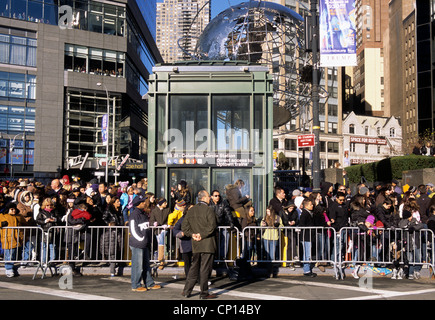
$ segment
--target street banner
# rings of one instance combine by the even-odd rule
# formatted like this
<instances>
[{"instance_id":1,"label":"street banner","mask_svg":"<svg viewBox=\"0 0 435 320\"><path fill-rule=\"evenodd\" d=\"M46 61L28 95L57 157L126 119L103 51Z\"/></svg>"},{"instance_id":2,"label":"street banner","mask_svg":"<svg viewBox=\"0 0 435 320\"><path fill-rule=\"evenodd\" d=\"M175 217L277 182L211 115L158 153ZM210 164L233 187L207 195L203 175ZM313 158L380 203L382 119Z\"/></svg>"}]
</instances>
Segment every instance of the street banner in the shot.
<instances>
[{"instance_id":1,"label":"street banner","mask_svg":"<svg viewBox=\"0 0 435 320\"><path fill-rule=\"evenodd\" d=\"M320 15L319 19L320 47L320 63L321 67L334 67L357 66L356 45L356 33L355 0L320 0Z\"/></svg>"},{"instance_id":2,"label":"street banner","mask_svg":"<svg viewBox=\"0 0 435 320\"><path fill-rule=\"evenodd\" d=\"M102 118L102 125L101 129L102 135L102 141L104 145L108 145L108 114L104 114Z\"/></svg>"}]
</instances>

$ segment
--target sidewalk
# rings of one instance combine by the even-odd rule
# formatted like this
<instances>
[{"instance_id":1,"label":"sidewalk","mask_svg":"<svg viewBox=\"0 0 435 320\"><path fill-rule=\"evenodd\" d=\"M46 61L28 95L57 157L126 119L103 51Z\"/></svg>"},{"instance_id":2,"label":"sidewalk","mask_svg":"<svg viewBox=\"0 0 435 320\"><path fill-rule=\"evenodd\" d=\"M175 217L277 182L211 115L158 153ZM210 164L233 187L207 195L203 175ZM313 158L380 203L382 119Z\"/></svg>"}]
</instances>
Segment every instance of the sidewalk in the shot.
<instances>
[{"instance_id":1,"label":"sidewalk","mask_svg":"<svg viewBox=\"0 0 435 320\"><path fill-rule=\"evenodd\" d=\"M255 266L251 267L253 276L256 277L286 276L303 276L303 271L302 267L291 268L287 267L278 267L273 269L273 272L269 271L265 268ZM184 278L185 276L183 267L173 266L166 266L163 270L159 270L152 266L153 276L156 277L161 276L179 278ZM101 266L97 264L91 264L91 265L83 267L81 271L84 276L97 276L101 275L106 276L110 276L110 271L109 267L105 265ZM380 268L364 265L360 267L359 276L363 277L367 271L371 271L371 276L376 277L382 277L391 278L391 270L387 268ZM333 267L325 267L324 271L322 271L316 267L312 271L319 276L324 276L335 277L335 271ZM32 266L24 268L20 267L18 271L21 275L34 275L37 268ZM213 268L212 277L223 276L228 276L227 268L219 268L214 270ZM421 277L430 280L430 270L427 266L423 266L421 272ZM346 278L353 278L351 274L353 267L349 266L343 270L345 271ZM130 276L131 272L130 266L125 266L123 274L125 276ZM39 269L35 278L40 278L43 274L43 270ZM4 273L4 267L0 267L0 278ZM51 277L51 272L47 269L45 277ZM53 273L56 271L52 268Z\"/></svg>"}]
</instances>

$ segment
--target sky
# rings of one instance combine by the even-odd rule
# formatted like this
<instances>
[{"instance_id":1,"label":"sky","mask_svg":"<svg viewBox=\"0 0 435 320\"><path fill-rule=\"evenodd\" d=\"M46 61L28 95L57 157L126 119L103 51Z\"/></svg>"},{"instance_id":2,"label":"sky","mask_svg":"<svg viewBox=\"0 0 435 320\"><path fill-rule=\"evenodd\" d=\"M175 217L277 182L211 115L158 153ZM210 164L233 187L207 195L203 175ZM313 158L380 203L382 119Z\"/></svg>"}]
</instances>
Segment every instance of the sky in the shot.
<instances>
[{"instance_id":1,"label":"sky","mask_svg":"<svg viewBox=\"0 0 435 320\"><path fill-rule=\"evenodd\" d=\"M211 8L211 15L212 19L221 12L228 8L228 7L233 6L240 3L248 1L249 0L211 0L212 7Z\"/></svg>"}]
</instances>

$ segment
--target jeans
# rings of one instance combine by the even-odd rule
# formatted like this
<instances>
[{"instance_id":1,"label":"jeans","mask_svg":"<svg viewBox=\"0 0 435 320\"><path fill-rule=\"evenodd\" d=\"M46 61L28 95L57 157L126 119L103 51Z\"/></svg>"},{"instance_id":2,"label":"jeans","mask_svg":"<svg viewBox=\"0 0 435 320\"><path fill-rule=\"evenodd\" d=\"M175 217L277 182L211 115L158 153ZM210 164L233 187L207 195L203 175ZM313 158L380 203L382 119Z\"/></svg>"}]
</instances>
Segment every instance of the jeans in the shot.
<instances>
[{"instance_id":1,"label":"jeans","mask_svg":"<svg viewBox=\"0 0 435 320\"><path fill-rule=\"evenodd\" d=\"M141 287L141 282L143 278L146 287L148 288L154 286L154 281L151 275L150 260L150 252L149 248L136 248L130 246L131 252L132 253L131 258L131 283L132 289L136 289Z\"/></svg>"},{"instance_id":2,"label":"jeans","mask_svg":"<svg viewBox=\"0 0 435 320\"><path fill-rule=\"evenodd\" d=\"M32 241L26 241L24 245L23 252L23 260L25 261L29 261L33 258L31 256L32 254L32 250L34 249L34 245Z\"/></svg>"},{"instance_id":3,"label":"jeans","mask_svg":"<svg viewBox=\"0 0 435 320\"><path fill-rule=\"evenodd\" d=\"M276 252L278 241L279 240L269 240L263 239L264 251L265 249L266 256L266 260L275 260L276 256Z\"/></svg>"},{"instance_id":4,"label":"jeans","mask_svg":"<svg viewBox=\"0 0 435 320\"><path fill-rule=\"evenodd\" d=\"M221 260L226 260L227 255L228 251L228 247L230 236L230 234L227 228L223 228L219 229L219 252L218 259Z\"/></svg>"},{"instance_id":5,"label":"jeans","mask_svg":"<svg viewBox=\"0 0 435 320\"><path fill-rule=\"evenodd\" d=\"M48 261L55 260L56 258L56 246L54 243L50 243L49 246L49 254ZM42 252L42 261L43 263L47 263L47 259L46 250L47 244L48 243L44 242L42 244L43 251Z\"/></svg>"},{"instance_id":6,"label":"jeans","mask_svg":"<svg viewBox=\"0 0 435 320\"><path fill-rule=\"evenodd\" d=\"M412 263L421 263L421 253L420 248L415 248L414 250L409 252L408 254L409 266L409 275L413 275L415 271L420 272L422 268L422 265L415 265Z\"/></svg>"},{"instance_id":7,"label":"jeans","mask_svg":"<svg viewBox=\"0 0 435 320\"><path fill-rule=\"evenodd\" d=\"M311 261L311 241L304 241L302 242L303 246L303 261L305 261L303 264L303 270L304 274L313 272L312 271L313 265L313 263L307 261Z\"/></svg>"},{"instance_id":8,"label":"jeans","mask_svg":"<svg viewBox=\"0 0 435 320\"><path fill-rule=\"evenodd\" d=\"M158 235L157 236L158 245L165 245L165 238L168 231L166 230L162 230L160 234Z\"/></svg>"},{"instance_id":9,"label":"jeans","mask_svg":"<svg viewBox=\"0 0 435 320\"><path fill-rule=\"evenodd\" d=\"M21 248L15 248L17 247L10 249L4 249L4 261L16 261L19 255L19 251L21 251ZM5 269L8 270L13 270L15 274L18 270L18 266L14 265L14 263L5 263Z\"/></svg>"}]
</instances>

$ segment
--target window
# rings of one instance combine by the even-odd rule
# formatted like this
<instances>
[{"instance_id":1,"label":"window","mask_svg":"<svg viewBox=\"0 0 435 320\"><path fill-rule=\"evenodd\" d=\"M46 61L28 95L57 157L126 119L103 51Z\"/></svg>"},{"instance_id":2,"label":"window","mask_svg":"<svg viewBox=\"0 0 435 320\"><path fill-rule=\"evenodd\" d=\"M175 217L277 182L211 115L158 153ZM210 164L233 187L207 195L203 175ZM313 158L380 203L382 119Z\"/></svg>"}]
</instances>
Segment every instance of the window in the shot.
<instances>
[{"instance_id":1,"label":"window","mask_svg":"<svg viewBox=\"0 0 435 320\"><path fill-rule=\"evenodd\" d=\"M328 153L339 153L339 143L337 142L328 142Z\"/></svg>"},{"instance_id":2,"label":"window","mask_svg":"<svg viewBox=\"0 0 435 320\"><path fill-rule=\"evenodd\" d=\"M331 133L336 134L338 131L338 125L337 123L329 122L328 123L328 133Z\"/></svg>"},{"instance_id":3,"label":"window","mask_svg":"<svg viewBox=\"0 0 435 320\"><path fill-rule=\"evenodd\" d=\"M117 77L124 77L125 54L123 52L119 52L94 48L90 48L65 44L65 57L64 66L65 70L85 73ZM139 91L140 88L138 80L135 81L135 82Z\"/></svg>"},{"instance_id":4,"label":"window","mask_svg":"<svg viewBox=\"0 0 435 320\"><path fill-rule=\"evenodd\" d=\"M390 128L390 137L393 138L395 137L396 133L396 132L395 128Z\"/></svg>"},{"instance_id":5,"label":"window","mask_svg":"<svg viewBox=\"0 0 435 320\"><path fill-rule=\"evenodd\" d=\"M355 134L355 125L354 124L350 124L349 127L349 134Z\"/></svg>"},{"instance_id":6,"label":"window","mask_svg":"<svg viewBox=\"0 0 435 320\"><path fill-rule=\"evenodd\" d=\"M31 103L36 97L36 77L35 75L15 73L0 72L0 99L7 100L14 100L16 101L26 99Z\"/></svg>"},{"instance_id":7,"label":"window","mask_svg":"<svg viewBox=\"0 0 435 320\"><path fill-rule=\"evenodd\" d=\"M185 150L192 151L196 150L199 145L202 145L203 141L196 141L195 136L199 130L208 128L208 100L207 96L181 96L173 95L171 97L169 111L170 109L169 122L169 128L172 129L179 130L181 135L172 137L173 142L169 146L172 150L175 145L177 152Z\"/></svg>"},{"instance_id":8,"label":"window","mask_svg":"<svg viewBox=\"0 0 435 320\"><path fill-rule=\"evenodd\" d=\"M213 96L212 101L212 129L216 138L215 150L249 150L250 121L250 117L246 110L249 110L250 102L250 96Z\"/></svg>"},{"instance_id":9,"label":"window","mask_svg":"<svg viewBox=\"0 0 435 320\"><path fill-rule=\"evenodd\" d=\"M12 106L0 105L0 132L11 133L20 132L35 133L35 108L31 107L22 107Z\"/></svg>"},{"instance_id":10,"label":"window","mask_svg":"<svg viewBox=\"0 0 435 320\"><path fill-rule=\"evenodd\" d=\"M0 34L0 63L33 67L37 66L36 65L36 52L37 40L31 38L16 36L5 34Z\"/></svg>"},{"instance_id":11,"label":"window","mask_svg":"<svg viewBox=\"0 0 435 320\"><path fill-rule=\"evenodd\" d=\"M274 140L274 149L279 149L279 140L275 139Z\"/></svg>"},{"instance_id":12,"label":"window","mask_svg":"<svg viewBox=\"0 0 435 320\"><path fill-rule=\"evenodd\" d=\"M292 151L297 150L297 143L295 139L286 139L285 142L285 150L290 150Z\"/></svg>"},{"instance_id":13,"label":"window","mask_svg":"<svg viewBox=\"0 0 435 320\"><path fill-rule=\"evenodd\" d=\"M368 154L369 152L369 146L367 143L365 146L365 153Z\"/></svg>"},{"instance_id":14,"label":"window","mask_svg":"<svg viewBox=\"0 0 435 320\"><path fill-rule=\"evenodd\" d=\"M350 152L355 152L356 148L356 144L355 143L351 143L350 146Z\"/></svg>"}]
</instances>

